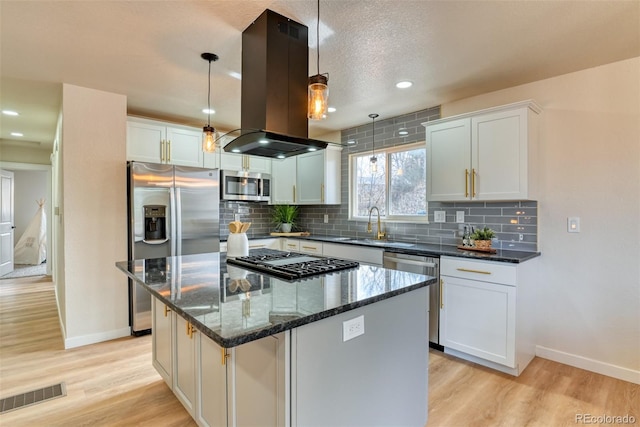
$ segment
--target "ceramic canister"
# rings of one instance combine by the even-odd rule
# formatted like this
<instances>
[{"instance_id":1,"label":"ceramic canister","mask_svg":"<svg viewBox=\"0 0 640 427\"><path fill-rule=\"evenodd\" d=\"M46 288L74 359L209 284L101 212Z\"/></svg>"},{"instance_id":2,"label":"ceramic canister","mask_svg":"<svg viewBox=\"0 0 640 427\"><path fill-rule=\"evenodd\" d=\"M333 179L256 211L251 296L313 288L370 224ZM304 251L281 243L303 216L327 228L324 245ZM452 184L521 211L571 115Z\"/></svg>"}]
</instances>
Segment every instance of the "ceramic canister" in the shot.
<instances>
[{"instance_id":1,"label":"ceramic canister","mask_svg":"<svg viewBox=\"0 0 640 427\"><path fill-rule=\"evenodd\" d=\"M248 239L246 233L232 233L228 236L227 245L227 257L231 257L233 258L237 257L248 256L249 247L248 243Z\"/></svg>"}]
</instances>

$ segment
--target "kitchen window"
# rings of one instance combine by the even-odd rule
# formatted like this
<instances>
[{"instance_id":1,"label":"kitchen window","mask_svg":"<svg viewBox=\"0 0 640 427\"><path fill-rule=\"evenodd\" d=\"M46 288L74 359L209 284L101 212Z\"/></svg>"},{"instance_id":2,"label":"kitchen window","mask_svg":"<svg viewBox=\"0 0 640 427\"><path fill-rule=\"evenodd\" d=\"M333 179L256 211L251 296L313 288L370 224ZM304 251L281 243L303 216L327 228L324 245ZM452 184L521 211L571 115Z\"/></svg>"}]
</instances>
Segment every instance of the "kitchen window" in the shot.
<instances>
[{"instance_id":1,"label":"kitchen window","mask_svg":"<svg viewBox=\"0 0 640 427\"><path fill-rule=\"evenodd\" d=\"M426 181L426 149L424 143L416 143L376 150L374 155L377 159L375 168L371 163L372 152L363 152L350 155L350 219L361 219L368 218L371 207L375 206L380 210L380 214L387 220L414 222L427 222Z\"/></svg>"}]
</instances>

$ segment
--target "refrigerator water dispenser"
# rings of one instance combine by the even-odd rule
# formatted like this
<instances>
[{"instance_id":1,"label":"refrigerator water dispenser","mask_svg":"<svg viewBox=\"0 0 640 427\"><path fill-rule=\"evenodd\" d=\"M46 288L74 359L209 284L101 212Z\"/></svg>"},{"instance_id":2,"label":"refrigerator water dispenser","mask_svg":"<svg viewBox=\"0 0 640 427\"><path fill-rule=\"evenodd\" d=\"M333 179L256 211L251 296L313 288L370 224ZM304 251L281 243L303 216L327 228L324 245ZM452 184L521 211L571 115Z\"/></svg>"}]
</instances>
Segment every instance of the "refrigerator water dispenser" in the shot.
<instances>
[{"instance_id":1,"label":"refrigerator water dispenser","mask_svg":"<svg viewBox=\"0 0 640 427\"><path fill-rule=\"evenodd\" d=\"M147 243L161 243L167 241L166 206L160 205L148 205L143 206L144 212L144 234L145 232L144 241Z\"/></svg>"}]
</instances>

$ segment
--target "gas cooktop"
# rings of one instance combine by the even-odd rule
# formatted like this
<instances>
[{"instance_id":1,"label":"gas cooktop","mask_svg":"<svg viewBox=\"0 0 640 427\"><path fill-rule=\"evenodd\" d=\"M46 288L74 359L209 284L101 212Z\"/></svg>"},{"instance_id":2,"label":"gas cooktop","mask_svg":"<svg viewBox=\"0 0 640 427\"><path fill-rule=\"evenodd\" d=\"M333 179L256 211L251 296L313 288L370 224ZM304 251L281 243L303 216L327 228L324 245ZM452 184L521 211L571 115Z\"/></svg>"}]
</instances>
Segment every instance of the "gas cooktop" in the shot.
<instances>
[{"instance_id":1,"label":"gas cooktop","mask_svg":"<svg viewBox=\"0 0 640 427\"><path fill-rule=\"evenodd\" d=\"M227 259L228 263L245 267L272 275L291 280L324 274L328 274L336 271L359 267L359 262L329 257L320 257L301 253L291 252L271 251L267 254L262 254L251 256L232 258Z\"/></svg>"}]
</instances>

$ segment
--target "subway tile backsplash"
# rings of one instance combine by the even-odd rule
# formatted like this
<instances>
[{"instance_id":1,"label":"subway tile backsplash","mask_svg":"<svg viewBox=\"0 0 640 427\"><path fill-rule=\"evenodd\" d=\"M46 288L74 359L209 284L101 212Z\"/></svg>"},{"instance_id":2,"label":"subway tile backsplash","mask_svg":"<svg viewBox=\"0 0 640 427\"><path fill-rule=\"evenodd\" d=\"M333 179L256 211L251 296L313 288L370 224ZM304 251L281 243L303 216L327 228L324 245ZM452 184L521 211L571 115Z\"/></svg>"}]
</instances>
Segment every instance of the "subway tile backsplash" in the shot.
<instances>
[{"instance_id":1,"label":"subway tile backsplash","mask_svg":"<svg viewBox=\"0 0 640 427\"><path fill-rule=\"evenodd\" d=\"M456 211L464 211L465 224L477 227L487 226L496 231L498 242L494 242L495 248L535 252L538 247L538 202L534 201L469 202L430 202L428 208L429 223L382 222L389 239L414 242L453 245L459 245L462 241L462 224L456 223ZM366 233L367 220L349 220L348 214L348 164L349 154L372 150L372 128L370 123L341 131L342 143L356 141L342 149L342 205L331 206L323 205L300 206L299 229L318 236L338 236L354 238L373 238L373 233ZM405 115L376 121L375 146L382 147L424 141L425 133L421 123L440 118L440 107L435 107ZM241 222L253 222L247 236L264 236L275 230L275 224L271 223L271 208L266 202L220 202L221 239L226 240L229 233L227 224L234 220L234 214L240 214ZM446 223L434 223L434 211L445 211ZM410 132L406 137L399 137L396 131L403 127ZM376 230L376 218L372 218L372 229ZM324 215L328 215L328 223L324 223Z\"/></svg>"}]
</instances>

